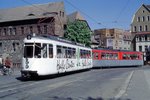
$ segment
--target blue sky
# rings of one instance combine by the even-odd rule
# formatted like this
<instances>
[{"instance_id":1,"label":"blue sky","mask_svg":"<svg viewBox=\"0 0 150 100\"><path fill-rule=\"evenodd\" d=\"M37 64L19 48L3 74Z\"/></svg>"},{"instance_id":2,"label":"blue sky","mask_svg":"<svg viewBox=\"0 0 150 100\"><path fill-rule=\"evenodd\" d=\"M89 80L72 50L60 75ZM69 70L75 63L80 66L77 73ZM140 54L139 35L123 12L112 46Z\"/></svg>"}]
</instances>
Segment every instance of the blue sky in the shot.
<instances>
[{"instance_id":1,"label":"blue sky","mask_svg":"<svg viewBox=\"0 0 150 100\"><path fill-rule=\"evenodd\" d=\"M96 29L105 28L118 28L126 30L129 30L133 14L135 13L142 4L150 5L150 0L0 0L0 9L10 8L24 6L32 4L38 4L52 2L64 1L65 5L65 9L67 13L68 14L69 14L75 11L80 11L81 15L86 19L90 26L92 30Z\"/></svg>"}]
</instances>

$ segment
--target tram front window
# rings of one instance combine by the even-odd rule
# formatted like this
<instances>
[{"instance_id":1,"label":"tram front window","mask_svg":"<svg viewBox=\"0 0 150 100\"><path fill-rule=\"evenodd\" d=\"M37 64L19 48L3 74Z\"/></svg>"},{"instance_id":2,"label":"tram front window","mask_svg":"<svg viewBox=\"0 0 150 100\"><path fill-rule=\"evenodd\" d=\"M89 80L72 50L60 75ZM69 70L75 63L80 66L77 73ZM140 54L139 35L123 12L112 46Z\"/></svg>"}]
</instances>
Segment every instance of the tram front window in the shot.
<instances>
[{"instance_id":1,"label":"tram front window","mask_svg":"<svg viewBox=\"0 0 150 100\"><path fill-rule=\"evenodd\" d=\"M33 56L33 45L25 45L24 48L24 58L32 58Z\"/></svg>"},{"instance_id":2,"label":"tram front window","mask_svg":"<svg viewBox=\"0 0 150 100\"><path fill-rule=\"evenodd\" d=\"M34 56L36 58L41 58L41 44L39 43L35 43L35 47Z\"/></svg>"}]
</instances>

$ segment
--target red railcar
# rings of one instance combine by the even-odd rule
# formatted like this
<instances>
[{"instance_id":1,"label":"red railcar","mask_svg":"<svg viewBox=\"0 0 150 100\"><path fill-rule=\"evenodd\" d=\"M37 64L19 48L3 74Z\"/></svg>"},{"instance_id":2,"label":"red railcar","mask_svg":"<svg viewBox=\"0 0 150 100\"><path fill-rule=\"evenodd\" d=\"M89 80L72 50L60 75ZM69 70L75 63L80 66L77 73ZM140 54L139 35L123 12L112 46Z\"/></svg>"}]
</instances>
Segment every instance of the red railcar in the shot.
<instances>
[{"instance_id":1,"label":"red railcar","mask_svg":"<svg viewBox=\"0 0 150 100\"><path fill-rule=\"evenodd\" d=\"M98 49L94 49L92 50L93 56L93 67L112 67L127 66L139 66L143 65L143 54L142 52L130 51L126 51L114 50Z\"/></svg>"}]
</instances>

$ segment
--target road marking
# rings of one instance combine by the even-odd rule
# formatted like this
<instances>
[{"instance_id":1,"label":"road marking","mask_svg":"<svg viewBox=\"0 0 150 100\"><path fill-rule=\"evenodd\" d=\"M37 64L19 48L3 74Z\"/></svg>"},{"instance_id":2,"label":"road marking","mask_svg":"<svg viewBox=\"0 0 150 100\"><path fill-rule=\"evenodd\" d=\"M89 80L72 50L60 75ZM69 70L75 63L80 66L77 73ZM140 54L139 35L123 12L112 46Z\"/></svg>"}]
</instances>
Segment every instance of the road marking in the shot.
<instances>
[{"instance_id":1,"label":"road marking","mask_svg":"<svg viewBox=\"0 0 150 100\"><path fill-rule=\"evenodd\" d=\"M119 92L114 98L116 99L120 98L123 94L125 94L126 91L130 82L133 75L134 71L132 71L126 80L124 85L122 86L120 91Z\"/></svg>"},{"instance_id":2,"label":"road marking","mask_svg":"<svg viewBox=\"0 0 150 100\"><path fill-rule=\"evenodd\" d=\"M150 88L150 79L149 81L150 70L145 70L144 72L146 79L146 80L148 84L149 90Z\"/></svg>"}]
</instances>

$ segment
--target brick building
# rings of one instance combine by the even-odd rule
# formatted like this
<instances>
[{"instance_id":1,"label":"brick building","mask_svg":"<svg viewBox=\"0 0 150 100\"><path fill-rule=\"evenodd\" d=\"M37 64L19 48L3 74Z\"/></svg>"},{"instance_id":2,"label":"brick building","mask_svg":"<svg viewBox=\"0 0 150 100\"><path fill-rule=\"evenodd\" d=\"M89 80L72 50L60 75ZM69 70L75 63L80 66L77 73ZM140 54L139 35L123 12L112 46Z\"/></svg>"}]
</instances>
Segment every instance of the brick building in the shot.
<instances>
[{"instance_id":1,"label":"brick building","mask_svg":"<svg viewBox=\"0 0 150 100\"><path fill-rule=\"evenodd\" d=\"M64 34L64 29L66 26L66 19L67 19L64 8L64 3L62 2L55 2L57 3L39 4L21 7L14 8L8 9L0 9L0 53L3 57L4 58L7 56L9 56L12 60L14 64L14 66L19 66L16 64L20 64L21 60L20 62L23 52L23 42L22 42L24 38L27 34L31 34L34 33L38 35L38 34L42 34L53 35L62 37Z\"/></svg>"}]
</instances>

